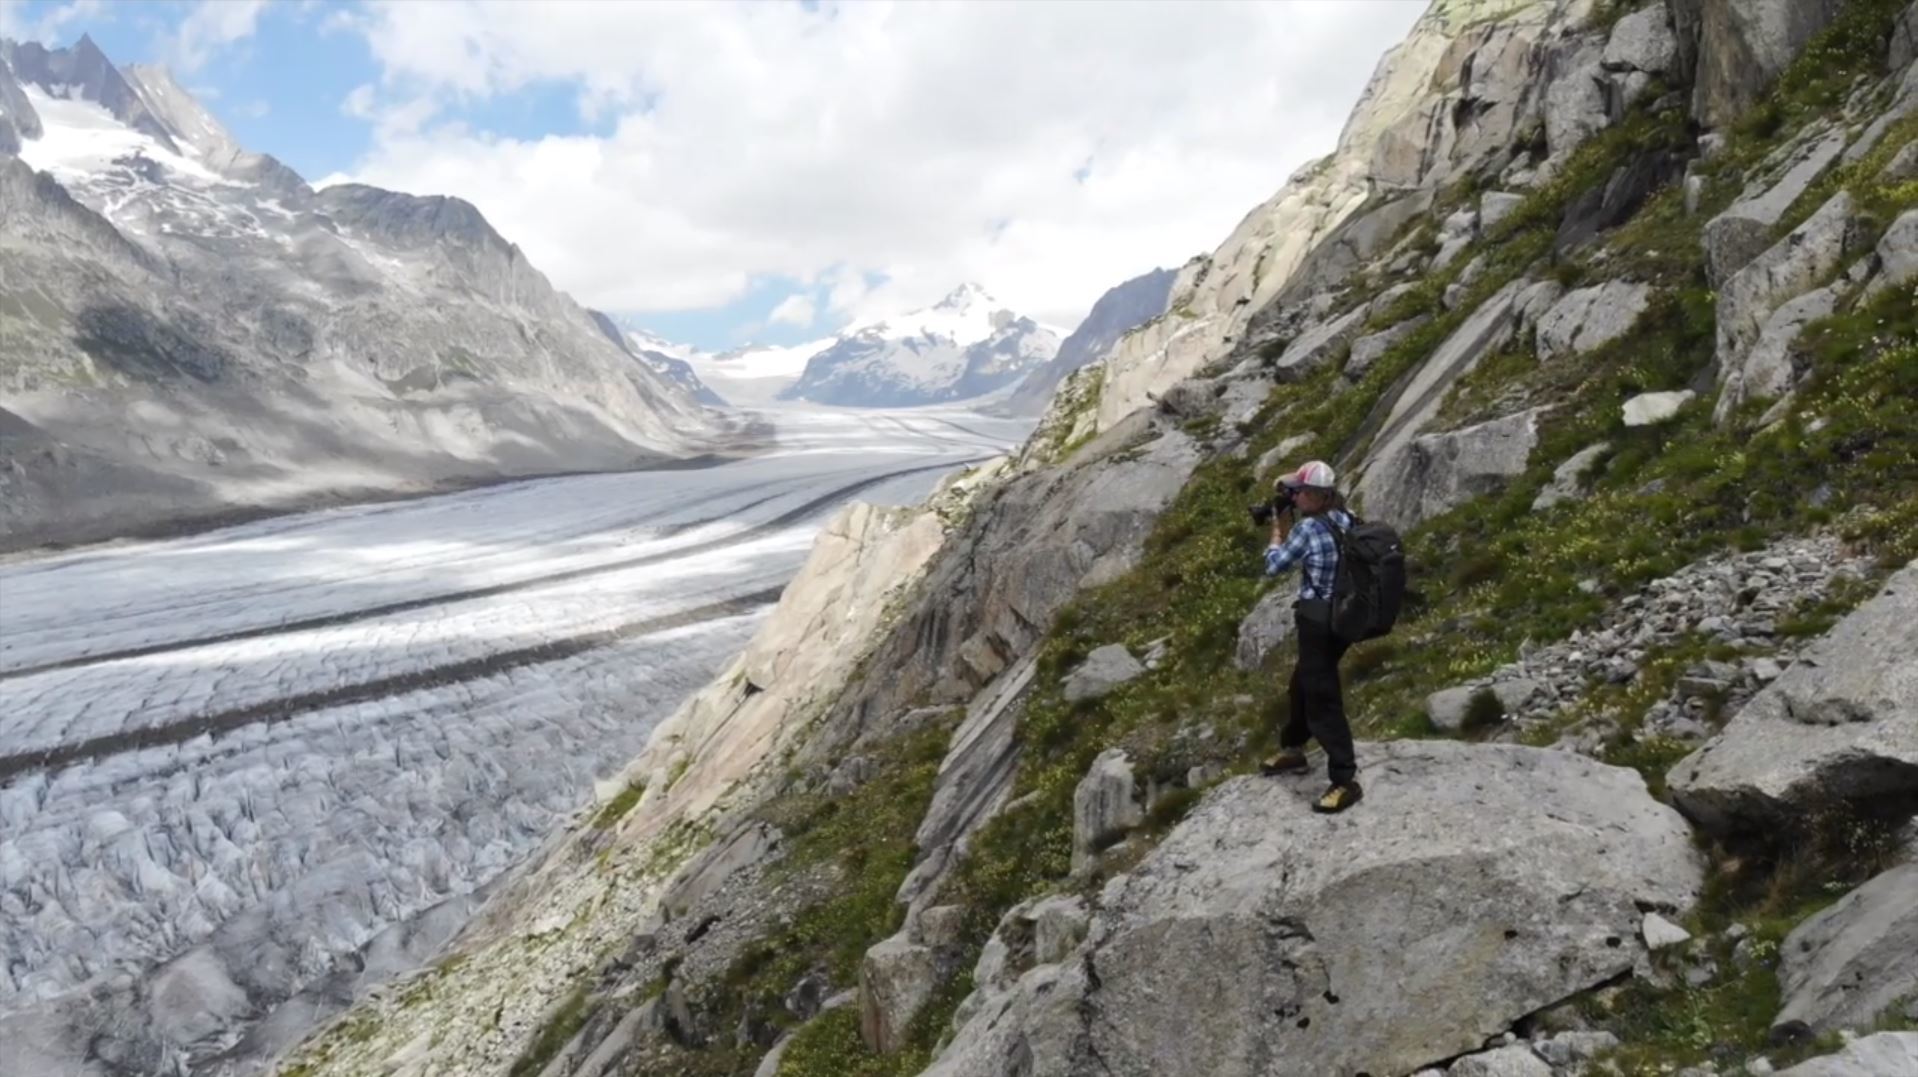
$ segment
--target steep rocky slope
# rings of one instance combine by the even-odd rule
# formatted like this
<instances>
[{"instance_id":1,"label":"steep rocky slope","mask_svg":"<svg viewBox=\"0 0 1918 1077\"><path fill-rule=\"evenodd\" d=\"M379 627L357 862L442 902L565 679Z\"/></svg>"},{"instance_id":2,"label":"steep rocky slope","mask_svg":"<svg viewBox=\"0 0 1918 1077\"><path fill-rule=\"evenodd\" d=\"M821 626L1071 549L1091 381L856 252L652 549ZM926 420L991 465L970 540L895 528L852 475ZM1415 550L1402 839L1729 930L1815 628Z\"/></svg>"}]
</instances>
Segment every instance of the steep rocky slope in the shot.
<instances>
[{"instance_id":1,"label":"steep rocky slope","mask_svg":"<svg viewBox=\"0 0 1918 1077\"><path fill-rule=\"evenodd\" d=\"M1214 254L1183 269L1167 314L1067 381L1020 457L982 475L908 586L845 611L861 621L761 753L674 759L789 683L741 668L640 764L645 793L608 797L616 831L567 834L434 973L351 1015L287 1060L290 1074L1373 1074L1787 1073L1874 1077L1918 1073L1917 961L1905 895L1918 801L1918 665L1910 642L1918 542L1918 315L1911 228L1918 219L1918 4L1657 1L1640 7L1542 1L1437 5L1381 66L1332 158L1298 175ZM1415 594L1396 633L1355 649L1345 666L1369 799L1328 820L1304 810L1318 780L1248 776L1283 708L1284 591L1263 586L1244 510L1281 462L1316 455L1356 477L1361 510L1405 526ZM656 788L734 782L732 796L696 818L655 804ZM599 893L612 876L619 897L545 904L547 894Z\"/></svg>"},{"instance_id":2,"label":"steep rocky slope","mask_svg":"<svg viewBox=\"0 0 1918 1077\"><path fill-rule=\"evenodd\" d=\"M277 160L246 151L158 67L116 68L89 38L68 49L0 42L0 321L1 547L79 541L332 497L414 491L505 476L625 467L706 450L725 438L725 424L644 363L634 363L467 203L345 184L316 192Z\"/></svg>"},{"instance_id":3,"label":"steep rocky slope","mask_svg":"<svg viewBox=\"0 0 1918 1077\"><path fill-rule=\"evenodd\" d=\"M1038 416L1046 410L1059 383L1072 373L1102 358L1131 330L1164 314L1176 272L1165 269L1156 269L1109 289L1093 306L1082 322L1061 342L1058 352L1048 363L1028 374L1002 406L1007 414Z\"/></svg>"},{"instance_id":4,"label":"steep rocky slope","mask_svg":"<svg viewBox=\"0 0 1918 1077\"><path fill-rule=\"evenodd\" d=\"M611 317L600 311L588 310L588 315L600 332L627 354L642 363L667 382L679 388L696 403L709 407L722 408L730 405L702 381L687 360L647 346L646 341L638 335L622 329Z\"/></svg>"}]
</instances>

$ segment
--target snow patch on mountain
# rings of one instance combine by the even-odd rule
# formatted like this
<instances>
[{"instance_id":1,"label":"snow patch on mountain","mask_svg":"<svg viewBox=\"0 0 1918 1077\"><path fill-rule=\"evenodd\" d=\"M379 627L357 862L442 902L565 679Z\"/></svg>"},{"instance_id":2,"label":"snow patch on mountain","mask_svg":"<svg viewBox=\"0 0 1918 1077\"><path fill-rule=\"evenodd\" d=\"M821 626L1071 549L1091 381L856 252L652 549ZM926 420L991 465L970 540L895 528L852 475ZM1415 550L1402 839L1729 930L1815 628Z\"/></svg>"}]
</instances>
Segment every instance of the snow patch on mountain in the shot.
<instances>
[{"instance_id":1,"label":"snow patch on mountain","mask_svg":"<svg viewBox=\"0 0 1918 1077\"><path fill-rule=\"evenodd\" d=\"M701 378L736 405L766 405L776 401L803 375L810 358L836 343L835 337L790 346L752 345L719 353L695 352L684 357Z\"/></svg>"},{"instance_id":2,"label":"snow patch on mountain","mask_svg":"<svg viewBox=\"0 0 1918 1077\"><path fill-rule=\"evenodd\" d=\"M0 447L0 549L105 538L350 497L426 491L528 474L628 468L713 450L737 439L743 428L695 403L685 382L605 336L469 203L342 183L317 192L278 160L245 149L162 68L116 67L89 38L65 50L0 39L0 117L0 310L7 310L6 361L0 365L0 416L14 428Z\"/></svg>"},{"instance_id":3,"label":"snow patch on mountain","mask_svg":"<svg viewBox=\"0 0 1918 1077\"><path fill-rule=\"evenodd\" d=\"M89 177L112 168L127 157L143 157L177 176L207 183L220 183L222 178L198 162L164 147L155 137L122 123L100 104L70 95L75 87L55 86L66 94L49 93L32 84L23 87L27 99L44 126L40 137L24 141L18 156L31 167L63 180Z\"/></svg>"},{"instance_id":4,"label":"snow patch on mountain","mask_svg":"<svg viewBox=\"0 0 1918 1077\"><path fill-rule=\"evenodd\" d=\"M862 407L909 406L973 399L1003 389L1049 361L1059 350L1061 333L1007 309L976 284L965 284L931 307L903 315L854 324L807 361L804 372L794 384L779 394L780 399Z\"/></svg>"}]
</instances>

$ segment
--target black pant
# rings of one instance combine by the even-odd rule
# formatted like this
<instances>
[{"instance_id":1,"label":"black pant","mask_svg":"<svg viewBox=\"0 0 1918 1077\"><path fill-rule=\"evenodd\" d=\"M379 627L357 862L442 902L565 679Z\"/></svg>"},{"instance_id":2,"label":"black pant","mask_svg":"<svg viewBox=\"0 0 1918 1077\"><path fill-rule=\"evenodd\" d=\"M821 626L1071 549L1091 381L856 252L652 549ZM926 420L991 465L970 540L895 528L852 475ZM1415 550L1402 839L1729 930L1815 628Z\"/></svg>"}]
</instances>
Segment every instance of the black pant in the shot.
<instances>
[{"instance_id":1,"label":"black pant","mask_svg":"<svg viewBox=\"0 0 1918 1077\"><path fill-rule=\"evenodd\" d=\"M1327 604L1320 602L1302 602L1295 616L1299 653L1290 681L1290 716L1280 736L1281 748L1303 748L1309 740L1316 739L1327 754L1330 780L1338 785L1355 779L1357 771L1354 742L1344 708L1338 664L1350 645L1331 632Z\"/></svg>"}]
</instances>

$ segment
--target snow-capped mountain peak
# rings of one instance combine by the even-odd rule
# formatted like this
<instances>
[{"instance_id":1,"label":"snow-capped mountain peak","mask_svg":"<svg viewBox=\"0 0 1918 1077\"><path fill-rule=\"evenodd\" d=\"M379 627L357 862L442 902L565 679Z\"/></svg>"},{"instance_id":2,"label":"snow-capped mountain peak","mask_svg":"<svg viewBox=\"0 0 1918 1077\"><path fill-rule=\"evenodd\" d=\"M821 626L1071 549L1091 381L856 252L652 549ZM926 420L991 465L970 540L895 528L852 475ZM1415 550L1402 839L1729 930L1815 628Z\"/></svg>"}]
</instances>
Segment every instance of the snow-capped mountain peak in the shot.
<instances>
[{"instance_id":1,"label":"snow-capped mountain peak","mask_svg":"<svg viewBox=\"0 0 1918 1077\"><path fill-rule=\"evenodd\" d=\"M1004 307L978 284L962 284L935 305L906 314L854 324L827 347L811 357L800 380L780 394L781 398L853 406L908 406L975 398L1003 388L1051 358L1059 348L1059 333Z\"/></svg>"},{"instance_id":2,"label":"snow-capped mountain peak","mask_svg":"<svg viewBox=\"0 0 1918 1077\"><path fill-rule=\"evenodd\" d=\"M1017 318L979 285L968 282L955 289L936 304L901 315L865 320L849 327L841 336L869 334L902 339L917 336L946 338L964 344L977 343Z\"/></svg>"},{"instance_id":3,"label":"snow-capped mountain peak","mask_svg":"<svg viewBox=\"0 0 1918 1077\"><path fill-rule=\"evenodd\" d=\"M710 358L709 354L693 346L669 340L644 328L629 326L624 327L627 339L637 349L661 354L675 359L686 360L697 358Z\"/></svg>"}]
</instances>

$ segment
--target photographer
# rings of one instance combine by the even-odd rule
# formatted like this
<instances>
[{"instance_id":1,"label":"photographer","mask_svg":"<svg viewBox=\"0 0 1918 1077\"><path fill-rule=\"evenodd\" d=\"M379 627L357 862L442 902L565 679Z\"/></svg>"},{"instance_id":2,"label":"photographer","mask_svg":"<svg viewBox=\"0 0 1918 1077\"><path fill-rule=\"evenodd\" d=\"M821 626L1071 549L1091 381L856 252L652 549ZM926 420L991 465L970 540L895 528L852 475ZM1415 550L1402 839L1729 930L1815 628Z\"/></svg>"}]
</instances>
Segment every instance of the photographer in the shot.
<instances>
[{"instance_id":1,"label":"photographer","mask_svg":"<svg viewBox=\"0 0 1918 1077\"><path fill-rule=\"evenodd\" d=\"M1299 657L1290 679L1290 716L1280 735L1280 751L1261 765L1267 775L1309 770L1304 747L1313 738L1326 750L1331 787L1314 803L1314 811L1337 814L1361 800L1353 738L1344 710L1338 665L1349 645L1332 632L1331 603L1339 556L1338 534L1354 524L1337 492L1334 470L1322 461L1312 461L1279 479L1272 504L1253 509L1255 522L1270 516L1273 539L1265 554L1266 575L1275 576L1298 563L1302 567L1298 598L1294 605Z\"/></svg>"}]
</instances>

